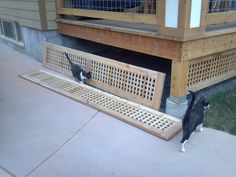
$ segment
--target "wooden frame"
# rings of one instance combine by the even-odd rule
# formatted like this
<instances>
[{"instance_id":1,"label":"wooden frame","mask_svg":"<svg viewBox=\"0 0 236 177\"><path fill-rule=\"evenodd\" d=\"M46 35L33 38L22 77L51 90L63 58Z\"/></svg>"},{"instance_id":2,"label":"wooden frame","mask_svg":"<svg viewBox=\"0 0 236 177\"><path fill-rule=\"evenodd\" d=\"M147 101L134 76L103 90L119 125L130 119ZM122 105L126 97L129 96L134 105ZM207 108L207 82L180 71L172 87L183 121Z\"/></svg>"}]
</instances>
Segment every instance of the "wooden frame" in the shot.
<instances>
[{"instance_id":1,"label":"wooden frame","mask_svg":"<svg viewBox=\"0 0 236 177\"><path fill-rule=\"evenodd\" d=\"M121 21L128 22L137 23L141 23L157 25L159 21L158 20L156 15L154 14L143 14L133 13L115 12L106 11L90 10L79 9L69 8L63 8L62 0L57 0L57 6L58 10L57 13L61 15L70 15L79 16L96 18L100 18L104 19Z\"/></svg>"},{"instance_id":2,"label":"wooden frame","mask_svg":"<svg viewBox=\"0 0 236 177\"><path fill-rule=\"evenodd\" d=\"M156 11L159 13L153 14L138 14L134 13L112 12L108 11L88 10L72 8L63 8L62 0L57 0L57 11L58 15L65 15L80 16L96 18L119 21L137 23L151 24L157 26L157 30L160 34L160 37L169 38L180 41L184 41L196 39L205 37L205 31L207 26L215 24L220 24L234 22L236 18L236 12L232 11L230 12L226 12L208 13L208 1L204 0L202 2L201 19L200 26L195 28L190 28L190 23L191 5L192 1L180 0L179 1L178 27L176 28L165 27L165 6L166 0L157 0L156 5ZM147 2L143 4L147 6Z\"/></svg>"},{"instance_id":3,"label":"wooden frame","mask_svg":"<svg viewBox=\"0 0 236 177\"><path fill-rule=\"evenodd\" d=\"M105 90L109 92L119 96L150 107L159 110L161 102L161 99L164 85L165 75L166 74L155 71L150 70L119 62L95 55L64 47L57 45L46 43L45 47L43 65L51 69L64 74L71 76L70 65L65 57L64 52L69 54L73 62L78 64L85 70L92 72L92 78L86 81L86 83L100 89Z\"/></svg>"}]
</instances>

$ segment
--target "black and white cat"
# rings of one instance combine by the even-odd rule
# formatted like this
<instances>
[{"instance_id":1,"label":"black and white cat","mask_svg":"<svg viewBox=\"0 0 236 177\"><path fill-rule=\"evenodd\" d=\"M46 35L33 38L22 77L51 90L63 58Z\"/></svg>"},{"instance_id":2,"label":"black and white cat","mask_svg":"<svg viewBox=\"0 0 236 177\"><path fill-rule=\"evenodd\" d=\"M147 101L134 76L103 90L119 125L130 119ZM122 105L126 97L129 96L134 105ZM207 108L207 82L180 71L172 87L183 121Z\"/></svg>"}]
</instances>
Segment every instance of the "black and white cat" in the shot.
<instances>
[{"instance_id":1,"label":"black and white cat","mask_svg":"<svg viewBox=\"0 0 236 177\"><path fill-rule=\"evenodd\" d=\"M78 65L73 63L69 57L67 53L65 53L65 55L71 65L71 69L73 77L74 77L75 81L80 82L82 82L83 84L84 80L85 79L90 79L91 77L91 72L86 72Z\"/></svg>"},{"instance_id":2,"label":"black and white cat","mask_svg":"<svg viewBox=\"0 0 236 177\"><path fill-rule=\"evenodd\" d=\"M199 98L201 99L194 105L195 99L196 99L196 95L195 92L191 91L189 91L191 95L191 99L190 103L188 107L185 115L182 122L183 136L181 142L180 141L181 146L180 151L185 152L185 144L189 139L192 133L196 130L203 131L203 127L204 115L205 110L209 109L210 106L209 101L203 98Z\"/></svg>"}]
</instances>

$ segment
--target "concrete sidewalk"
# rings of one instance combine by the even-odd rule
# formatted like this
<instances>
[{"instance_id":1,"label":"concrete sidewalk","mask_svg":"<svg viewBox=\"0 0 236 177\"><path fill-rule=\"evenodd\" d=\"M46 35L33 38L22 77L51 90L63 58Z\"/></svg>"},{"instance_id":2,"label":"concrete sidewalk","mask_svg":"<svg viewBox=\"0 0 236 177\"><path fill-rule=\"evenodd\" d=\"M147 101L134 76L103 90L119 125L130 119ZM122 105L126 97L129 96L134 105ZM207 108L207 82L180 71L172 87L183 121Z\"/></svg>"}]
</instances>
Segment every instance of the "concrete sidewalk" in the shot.
<instances>
[{"instance_id":1,"label":"concrete sidewalk","mask_svg":"<svg viewBox=\"0 0 236 177\"><path fill-rule=\"evenodd\" d=\"M212 177L234 177L236 173L236 137L229 134L211 129L205 128L203 132L194 134L190 141L186 145L186 153L179 153L179 142L181 138L181 133L168 142L158 138L134 127L65 97L47 89L18 77L19 74L42 68L40 63L29 57L20 53L5 45L0 42L0 177L10 177L14 176L21 177L106 177L110 176L119 177L155 177L159 176L172 177L176 176L187 177Z\"/></svg>"}]
</instances>

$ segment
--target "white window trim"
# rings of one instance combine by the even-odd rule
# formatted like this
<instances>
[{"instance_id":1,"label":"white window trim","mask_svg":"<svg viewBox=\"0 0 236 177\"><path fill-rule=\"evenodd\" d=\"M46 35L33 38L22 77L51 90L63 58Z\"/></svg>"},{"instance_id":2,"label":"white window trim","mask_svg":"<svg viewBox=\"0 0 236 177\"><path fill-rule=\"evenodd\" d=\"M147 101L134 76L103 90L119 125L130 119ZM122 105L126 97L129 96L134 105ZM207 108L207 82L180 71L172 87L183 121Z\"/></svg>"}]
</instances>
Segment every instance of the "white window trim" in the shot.
<instances>
[{"instance_id":1,"label":"white window trim","mask_svg":"<svg viewBox=\"0 0 236 177\"><path fill-rule=\"evenodd\" d=\"M24 43L21 41L19 41L19 36L17 35L19 35L17 30L17 26L16 22L0 18L1 19L0 24L2 26L1 30L2 28L2 33L4 34L0 34L0 38L4 39L5 40L20 46L23 47L24 47ZM3 21L8 22L13 24L15 34L16 38L16 40L15 40L11 38L7 37L4 35L5 33L3 25Z\"/></svg>"}]
</instances>

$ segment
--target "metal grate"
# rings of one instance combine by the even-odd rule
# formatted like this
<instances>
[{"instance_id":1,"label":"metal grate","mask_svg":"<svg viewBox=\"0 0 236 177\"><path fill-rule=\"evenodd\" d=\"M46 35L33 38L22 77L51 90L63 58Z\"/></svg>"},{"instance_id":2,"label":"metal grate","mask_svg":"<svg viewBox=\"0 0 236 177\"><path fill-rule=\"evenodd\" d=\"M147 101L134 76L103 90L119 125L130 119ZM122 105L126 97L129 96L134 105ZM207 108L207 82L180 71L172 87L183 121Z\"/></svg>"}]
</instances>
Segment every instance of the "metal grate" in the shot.
<instances>
[{"instance_id":1,"label":"metal grate","mask_svg":"<svg viewBox=\"0 0 236 177\"><path fill-rule=\"evenodd\" d=\"M118 12L138 13L152 14L156 14L156 0L109 0L64 0L63 3L63 7L66 8L75 8L89 10L109 11Z\"/></svg>"},{"instance_id":2,"label":"metal grate","mask_svg":"<svg viewBox=\"0 0 236 177\"><path fill-rule=\"evenodd\" d=\"M220 12L225 12L234 10L235 12L236 8L236 0L209 0L209 13Z\"/></svg>"},{"instance_id":3,"label":"metal grate","mask_svg":"<svg viewBox=\"0 0 236 177\"><path fill-rule=\"evenodd\" d=\"M99 110L110 114L123 121L133 125L157 136L167 140L174 136L177 132L178 133L181 127L180 120L173 117L165 114L143 106L120 98L86 85L77 83L73 81L66 79L44 71L38 71L20 75L24 78L39 84L52 90L60 93L73 99L86 104Z\"/></svg>"},{"instance_id":4,"label":"metal grate","mask_svg":"<svg viewBox=\"0 0 236 177\"><path fill-rule=\"evenodd\" d=\"M160 110L159 109L163 90L165 75L166 74L130 65L112 60L94 55L75 50L52 44L46 44L45 52L44 65L45 66L60 73L67 74L65 75L71 76L70 65L63 52L67 52L71 58L73 62L79 64L84 70L91 71L93 77L86 82L86 83L100 89L105 90L109 92L128 99L142 104L149 107Z\"/></svg>"},{"instance_id":5,"label":"metal grate","mask_svg":"<svg viewBox=\"0 0 236 177\"><path fill-rule=\"evenodd\" d=\"M196 60L191 60L189 66L188 82L187 84L188 88L204 88L201 86L205 85L206 86L211 85L218 82L216 81L219 81L224 80L231 77L236 75L236 51L234 50L235 51L230 51L222 54L218 54L210 56L194 59Z\"/></svg>"}]
</instances>

